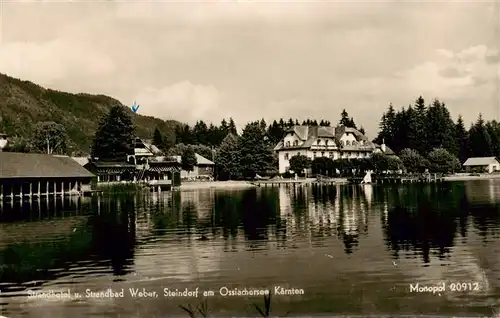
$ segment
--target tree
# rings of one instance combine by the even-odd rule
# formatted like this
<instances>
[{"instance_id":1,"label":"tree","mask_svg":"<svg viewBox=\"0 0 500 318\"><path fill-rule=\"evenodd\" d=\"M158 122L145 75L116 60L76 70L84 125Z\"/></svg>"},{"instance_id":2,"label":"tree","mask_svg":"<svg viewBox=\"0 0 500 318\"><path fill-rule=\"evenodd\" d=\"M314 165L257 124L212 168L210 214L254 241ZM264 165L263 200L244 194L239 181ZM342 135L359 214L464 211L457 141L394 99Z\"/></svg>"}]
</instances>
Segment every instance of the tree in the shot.
<instances>
[{"instance_id":1,"label":"tree","mask_svg":"<svg viewBox=\"0 0 500 318\"><path fill-rule=\"evenodd\" d=\"M400 156L399 156L405 167L409 172L424 172L429 166L429 161L424 157L419 154L416 150L407 148L402 150Z\"/></svg>"},{"instance_id":2,"label":"tree","mask_svg":"<svg viewBox=\"0 0 500 318\"><path fill-rule=\"evenodd\" d=\"M193 147L188 146L183 152L181 156L181 165L182 169L188 172L188 173L194 170L194 166L196 166L197 162L196 156Z\"/></svg>"},{"instance_id":3,"label":"tree","mask_svg":"<svg viewBox=\"0 0 500 318\"><path fill-rule=\"evenodd\" d=\"M461 167L459 159L444 148L437 148L430 152L428 156L429 162L430 160L430 165L429 170L433 172L447 173L452 172L459 170Z\"/></svg>"},{"instance_id":4,"label":"tree","mask_svg":"<svg viewBox=\"0 0 500 318\"><path fill-rule=\"evenodd\" d=\"M464 163L469 156L471 151L470 149L469 140L469 136L468 132L465 127L462 116L460 115L455 126L455 130L457 142L458 154L459 159L461 163Z\"/></svg>"},{"instance_id":5,"label":"tree","mask_svg":"<svg viewBox=\"0 0 500 318\"><path fill-rule=\"evenodd\" d=\"M156 127L154 133L153 140L153 144L162 150L165 150L165 139L163 135L158 128L159 127Z\"/></svg>"},{"instance_id":6,"label":"tree","mask_svg":"<svg viewBox=\"0 0 500 318\"><path fill-rule=\"evenodd\" d=\"M427 153L437 148L444 148L454 154L458 153L455 132L455 125L448 111L443 103L436 99L428 109L426 123L428 133L424 140L427 140L427 145L423 144L423 150L416 149L422 153L426 152Z\"/></svg>"},{"instance_id":7,"label":"tree","mask_svg":"<svg viewBox=\"0 0 500 318\"><path fill-rule=\"evenodd\" d=\"M388 158L389 157L384 154L380 153L374 153L370 158L372 163L373 169L375 172L379 173L383 171L385 171L389 169L389 162Z\"/></svg>"},{"instance_id":8,"label":"tree","mask_svg":"<svg viewBox=\"0 0 500 318\"><path fill-rule=\"evenodd\" d=\"M343 109L341 113L341 118L339 122L339 124L344 126L347 127L357 128L353 118L351 117L349 117L349 115L346 110L347 109Z\"/></svg>"},{"instance_id":9,"label":"tree","mask_svg":"<svg viewBox=\"0 0 500 318\"><path fill-rule=\"evenodd\" d=\"M327 157L323 157L321 156L313 159L311 163L311 169L313 174L326 175L327 175L334 170L335 166L332 159Z\"/></svg>"},{"instance_id":10,"label":"tree","mask_svg":"<svg viewBox=\"0 0 500 318\"><path fill-rule=\"evenodd\" d=\"M35 151L50 154L56 153L57 154L65 154L67 149L67 145L68 137L65 127L63 125L52 122L41 122L36 124L34 134L34 138L32 142Z\"/></svg>"},{"instance_id":11,"label":"tree","mask_svg":"<svg viewBox=\"0 0 500 318\"><path fill-rule=\"evenodd\" d=\"M232 117L230 117L228 127L228 133L230 133L236 136L238 136L237 129L234 121Z\"/></svg>"},{"instance_id":12,"label":"tree","mask_svg":"<svg viewBox=\"0 0 500 318\"><path fill-rule=\"evenodd\" d=\"M484 157L492 155L492 142L491 137L489 133L486 128L484 120L481 113L480 113L476 122L469 131L469 142L471 149L471 156L478 157Z\"/></svg>"},{"instance_id":13,"label":"tree","mask_svg":"<svg viewBox=\"0 0 500 318\"><path fill-rule=\"evenodd\" d=\"M31 141L27 139L22 137L12 137L14 138L10 138L10 139L3 151L8 152L28 153L32 151L32 146Z\"/></svg>"},{"instance_id":14,"label":"tree","mask_svg":"<svg viewBox=\"0 0 500 318\"><path fill-rule=\"evenodd\" d=\"M283 137L284 133L283 127L280 126L276 120L274 120L272 124L268 127L267 134L267 135L273 144L275 144L279 142Z\"/></svg>"},{"instance_id":15,"label":"tree","mask_svg":"<svg viewBox=\"0 0 500 318\"><path fill-rule=\"evenodd\" d=\"M309 168L311 166L311 162L310 158L304 155L299 154L291 157L289 161L290 167L290 169L299 174L302 174L304 170Z\"/></svg>"},{"instance_id":16,"label":"tree","mask_svg":"<svg viewBox=\"0 0 500 318\"><path fill-rule=\"evenodd\" d=\"M200 144L207 145L208 143L208 127L204 121L200 120L198 120L193 129L193 133L195 138L195 143Z\"/></svg>"},{"instance_id":17,"label":"tree","mask_svg":"<svg viewBox=\"0 0 500 318\"><path fill-rule=\"evenodd\" d=\"M415 115L415 149L420 153L426 153L429 151L427 143L427 133L432 135L435 133L430 129L428 129L427 119L427 111L424 98L420 95L416 100L414 105Z\"/></svg>"},{"instance_id":18,"label":"tree","mask_svg":"<svg viewBox=\"0 0 500 318\"><path fill-rule=\"evenodd\" d=\"M246 125L240 138L239 153L239 158L240 168L244 177L253 178L259 173L265 173L268 171L273 170L273 161L274 163L273 148L266 135L261 129L259 122L254 122Z\"/></svg>"},{"instance_id":19,"label":"tree","mask_svg":"<svg viewBox=\"0 0 500 318\"><path fill-rule=\"evenodd\" d=\"M232 134L228 134L224 139L221 144L217 152L215 163L217 168L217 178L220 180L230 180L238 178L240 174L239 167L238 137Z\"/></svg>"},{"instance_id":20,"label":"tree","mask_svg":"<svg viewBox=\"0 0 500 318\"><path fill-rule=\"evenodd\" d=\"M259 123L259 125L261 129L261 130L265 132L267 129L267 124L265 120L263 119L265 118L262 118Z\"/></svg>"},{"instance_id":21,"label":"tree","mask_svg":"<svg viewBox=\"0 0 500 318\"><path fill-rule=\"evenodd\" d=\"M92 156L101 160L112 161L125 161L127 155L133 154L134 149L135 129L130 116L123 106L118 105L111 108L109 113L103 117L96 132L94 142L92 149Z\"/></svg>"}]
</instances>

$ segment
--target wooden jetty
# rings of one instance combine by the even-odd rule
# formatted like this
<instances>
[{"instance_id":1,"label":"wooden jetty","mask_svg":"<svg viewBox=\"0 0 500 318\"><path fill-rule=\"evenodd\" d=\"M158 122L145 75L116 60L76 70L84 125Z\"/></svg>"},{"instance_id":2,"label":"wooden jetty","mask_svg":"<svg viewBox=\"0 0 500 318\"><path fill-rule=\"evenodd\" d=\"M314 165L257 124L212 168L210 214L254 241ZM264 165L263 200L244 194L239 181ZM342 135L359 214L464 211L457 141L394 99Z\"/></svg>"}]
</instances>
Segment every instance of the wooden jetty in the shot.
<instances>
[{"instance_id":1,"label":"wooden jetty","mask_svg":"<svg viewBox=\"0 0 500 318\"><path fill-rule=\"evenodd\" d=\"M409 175L371 175L372 184L387 184L410 183L425 183L440 182L444 181L444 176L440 174L413 174ZM360 176L356 176L348 178L348 182L352 184L359 184L363 181L364 177Z\"/></svg>"},{"instance_id":2,"label":"wooden jetty","mask_svg":"<svg viewBox=\"0 0 500 318\"><path fill-rule=\"evenodd\" d=\"M340 184L347 183L348 179L334 178L317 178L319 179L312 178L307 179L282 179L264 180L260 180L249 182L252 184L259 187L289 187L314 185L318 184L329 185L335 185Z\"/></svg>"}]
</instances>

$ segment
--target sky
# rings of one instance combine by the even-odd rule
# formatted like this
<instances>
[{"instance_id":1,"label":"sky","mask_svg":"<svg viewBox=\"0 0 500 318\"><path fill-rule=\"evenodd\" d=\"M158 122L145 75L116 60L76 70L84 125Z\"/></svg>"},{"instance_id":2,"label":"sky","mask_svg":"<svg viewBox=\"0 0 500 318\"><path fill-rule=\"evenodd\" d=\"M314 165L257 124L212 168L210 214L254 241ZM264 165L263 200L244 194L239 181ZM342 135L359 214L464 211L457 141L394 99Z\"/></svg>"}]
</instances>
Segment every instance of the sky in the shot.
<instances>
[{"instance_id":1,"label":"sky","mask_svg":"<svg viewBox=\"0 0 500 318\"><path fill-rule=\"evenodd\" d=\"M435 97L445 102L454 118L462 114L467 124L476 119L480 111L486 119L500 119L500 3L474 1L466 2L352 1L348 2L292 1L170 1L53 1L15 2L4 0L1 10L0 72L57 90L111 95L127 105L137 102L140 106L139 113L166 119L174 119L192 124L199 120L218 123L224 118L233 117L239 126L249 121L263 118L267 121L283 117L324 119L337 123L344 108L371 137L375 137L382 114L391 102L397 108L410 105L421 94L429 104Z\"/></svg>"}]
</instances>

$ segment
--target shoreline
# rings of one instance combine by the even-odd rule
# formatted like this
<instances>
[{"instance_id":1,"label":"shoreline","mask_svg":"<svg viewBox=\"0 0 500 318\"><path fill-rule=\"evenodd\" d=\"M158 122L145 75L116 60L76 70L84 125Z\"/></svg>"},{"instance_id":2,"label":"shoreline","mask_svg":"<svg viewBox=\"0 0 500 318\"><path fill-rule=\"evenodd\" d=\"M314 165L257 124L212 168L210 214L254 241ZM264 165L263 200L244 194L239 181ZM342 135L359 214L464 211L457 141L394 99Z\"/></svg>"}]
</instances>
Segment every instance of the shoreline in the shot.
<instances>
[{"instance_id":1,"label":"shoreline","mask_svg":"<svg viewBox=\"0 0 500 318\"><path fill-rule=\"evenodd\" d=\"M252 182L260 183L259 180L254 181L238 180L232 180L230 181L200 181L186 182L181 184L179 190L183 191L184 190L207 189L247 189L251 188L260 187ZM273 184L306 184L317 183L321 184L321 182L317 182L315 178L307 178L309 179L296 180L290 179L274 180L260 181L260 182L264 182L270 185ZM347 179L341 178L333 178L327 182L332 182L338 184L346 184L348 183Z\"/></svg>"},{"instance_id":2,"label":"shoreline","mask_svg":"<svg viewBox=\"0 0 500 318\"><path fill-rule=\"evenodd\" d=\"M500 179L500 174L483 174L472 176L468 174L457 174L455 175L447 176L443 178L445 182L446 181L464 181L483 180L496 179Z\"/></svg>"},{"instance_id":3,"label":"shoreline","mask_svg":"<svg viewBox=\"0 0 500 318\"><path fill-rule=\"evenodd\" d=\"M185 182L181 184L179 188L182 192L184 190L211 189L245 189L252 188L256 187L256 186L247 181L241 180L237 180L233 181L203 181Z\"/></svg>"}]
</instances>

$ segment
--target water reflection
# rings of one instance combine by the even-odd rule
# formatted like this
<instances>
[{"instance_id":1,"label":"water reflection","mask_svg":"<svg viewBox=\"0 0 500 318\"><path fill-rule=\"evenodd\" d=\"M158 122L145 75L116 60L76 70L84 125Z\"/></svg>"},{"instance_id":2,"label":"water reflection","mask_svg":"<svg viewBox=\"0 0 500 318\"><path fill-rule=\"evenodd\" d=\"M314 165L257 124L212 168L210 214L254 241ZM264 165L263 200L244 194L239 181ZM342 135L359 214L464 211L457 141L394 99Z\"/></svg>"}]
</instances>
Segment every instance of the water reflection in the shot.
<instances>
[{"instance_id":1,"label":"water reflection","mask_svg":"<svg viewBox=\"0 0 500 318\"><path fill-rule=\"evenodd\" d=\"M156 281L165 284L216 282L253 285L256 280L262 283L293 281L312 292L310 303L296 308L305 308L311 313L319 313L318 305L330 308L330 303L345 304L345 313L377 301L380 308L390 311L393 305L381 304L379 298L394 299L398 302L410 297L405 289L410 279L473 278L484 282L484 297L498 297L500 260L493 251L500 252L496 239L500 228L500 181L484 181L434 184L341 186L319 185L260 188L245 190L207 190L85 198L5 204L0 209L0 290L14 299L26 288L49 288L54 285L84 288L89 285L102 290L113 284L142 284L149 287ZM350 296L356 283L362 291L359 300ZM393 292L398 284L402 285L397 296ZM89 303L88 308L97 308L95 303ZM487 300L470 299L482 304ZM381 290L391 291L379 297ZM447 295L446 301L456 301ZM130 304L121 304L125 309Z\"/></svg>"},{"instance_id":2,"label":"water reflection","mask_svg":"<svg viewBox=\"0 0 500 318\"><path fill-rule=\"evenodd\" d=\"M130 272L129 268L133 265L135 239L134 204L130 198L115 197L111 199L75 197L71 198L52 198L29 202L17 201L2 210L0 228L0 282L0 291L23 291L26 287L41 286L46 282L58 278L77 275L72 269L84 263L86 268L94 265L98 268L108 268L103 272L124 275Z\"/></svg>"}]
</instances>

